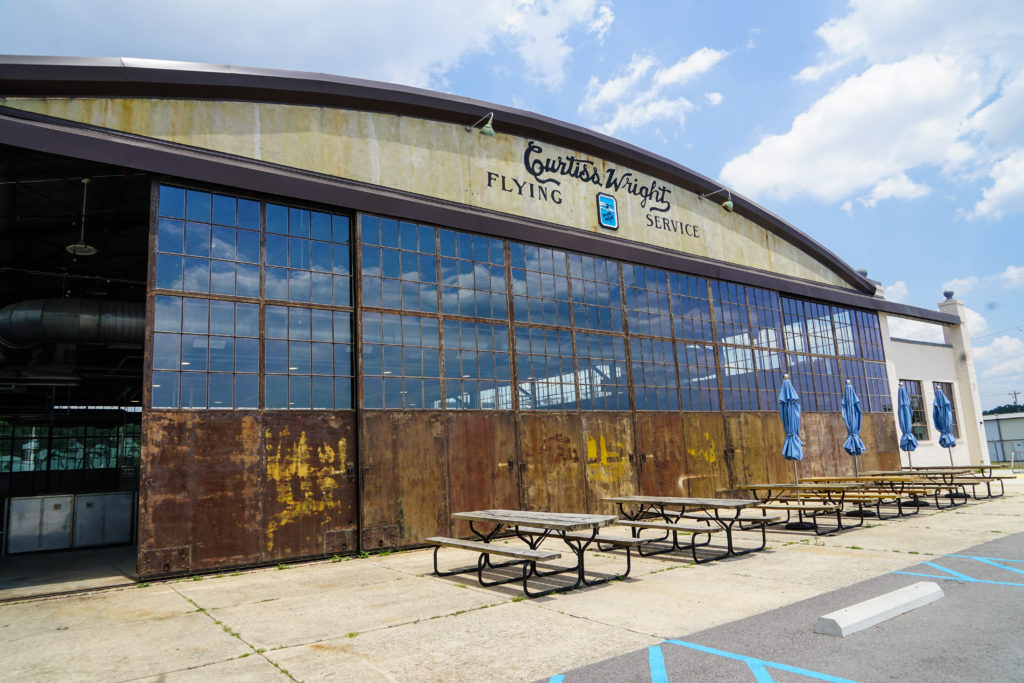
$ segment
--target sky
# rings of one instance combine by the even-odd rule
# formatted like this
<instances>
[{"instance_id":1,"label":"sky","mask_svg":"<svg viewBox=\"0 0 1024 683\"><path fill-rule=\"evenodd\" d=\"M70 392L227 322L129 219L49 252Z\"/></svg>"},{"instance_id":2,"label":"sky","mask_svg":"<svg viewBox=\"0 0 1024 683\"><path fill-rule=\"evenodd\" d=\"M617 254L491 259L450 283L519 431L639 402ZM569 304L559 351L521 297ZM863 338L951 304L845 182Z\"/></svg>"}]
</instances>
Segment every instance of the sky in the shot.
<instances>
[{"instance_id":1,"label":"sky","mask_svg":"<svg viewBox=\"0 0 1024 683\"><path fill-rule=\"evenodd\" d=\"M1024 388L1024 5L1020 0L721 0L717 2L594 0L309 0L225 2L214 0L91 0L0 0L0 54L149 58L319 72L405 84L520 108L593 129L646 149L719 181L790 222L883 286L887 299L934 310L947 289L965 303L983 409L1011 402ZM937 326L895 319L891 336L942 342Z\"/></svg>"}]
</instances>

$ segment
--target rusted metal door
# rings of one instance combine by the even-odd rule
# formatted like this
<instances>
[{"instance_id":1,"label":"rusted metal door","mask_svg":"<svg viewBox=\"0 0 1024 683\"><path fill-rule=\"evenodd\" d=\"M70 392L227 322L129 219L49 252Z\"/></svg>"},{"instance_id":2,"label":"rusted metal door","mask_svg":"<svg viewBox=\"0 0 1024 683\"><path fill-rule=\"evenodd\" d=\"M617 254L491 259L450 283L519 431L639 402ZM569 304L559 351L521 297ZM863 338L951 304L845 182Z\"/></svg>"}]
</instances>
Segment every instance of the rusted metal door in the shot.
<instances>
[{"instance_id":1,"label":"rusted metal door","mask_svg":"<svg viewBox=\"0 0 1024 683\"><path fill-rule=\"evenodd\" d=\"M574 414L521 413L519 426L521 455L524 466L522 470L522 496L525 509L564 512L581 512L586 506L585 480L583 459L580 452L581 432L579 416Z\"/></svg>"},{"instance_id":2,"label":"rusted metal door","mask_svg":"<svg viewBox=\"0 0 1024 683\"><path fill-rule=\"evenodd\" d=\"M374 412L363 414L360 433L361 485L360 547L364 550L419 544L425 537L449 534L448 486L443 414L433 412Z\"/></svg>"},{"instance_id":3,"label":"rusted metal door","mask_svg":"<svg viewBox=\"0 0 1024 683\"><path fill-rule=\"evenodd\" d=\"M354 412L278 412L264 413L265 479L263 501L263 562L286 558L357 551L358 528L356 494L357 458L354 440Z\"/></svg>"},{"instance_id":4,"label":"rusted metal door","mask_svg":"<svg viewBox=\"0 0 1024 683\"><path fill-rule=\"evenodd\" d=\"M584 453L585 475L587 490L585 512L590 513L606 513L614 510L610 504L600 502L604 496L633 495L637 493L637 482L633 464L633 443L632 415L628 413L583 413L581 417L581 447Z\"/></svg>"},{"instance_id":5,"label":"rusted metal door","mask_svg":"<svg viewBox=\"0 0 1024 683\"><path fill-rule=\"evenodd\" d=\"M243 413L146 412L143 417L144 444L142 457L139 514L139 577L147 577L259 562L261 558L260 492L263 468L259 416Z\"/></svg>"},{"instance_id":6,"label":"rusted metal door","mask_svg":"<svg viewBox=\"0 0 1024 683\"><path fill-rule=\"evenodd\" d=\"M690 495L689 475L687 469L687 461L683 430L683 420L680 413L640 412L635 415L635 438L636 448L634 461L637 467L640 493L644 495L685 496Z\"/></svg>"},{"instance_id":7,"label":"rusted metal door","mask_svg":"<svg viewBox=\"0 0 1024 683\"><path fill-rule=\"evenodd\" d=\"M452 512L483 509L518 509L520 505L520 469L516 451L516 434L514 413L464 412L451 412L446 415L450 508ZM468 522L459 520L453 521L452 534L467 538L470 534Z\"/></svg>"},{"instance_id":8,"label":"rusted metal door","mask_svg":"<svg viewBox=\"0 0 1024 683\"><path fill-rule=\"evenodd\" d=\"M725 436L724 418L721 413L683 412L683 434L686 447L686 467L689 477L690 495L701 497L716 497L720 489L728 488L728 475L724 460Z\"/></svg>"},{"instance_id":9,"label":"rusted metal door","mask_svg":"<svg viewBox=\"0 0 1024 683\"><path fill-rule=\"evenodd\" d=\"M750 412L730 412L725 415L726 447L724 451L724 460L728 474L728 489L734 489L741 485L765 482L768 476L767 453L763 424L766 413ZM738 495L738 491L732 490L728 495Z\"/></svg>"}]
</instances>

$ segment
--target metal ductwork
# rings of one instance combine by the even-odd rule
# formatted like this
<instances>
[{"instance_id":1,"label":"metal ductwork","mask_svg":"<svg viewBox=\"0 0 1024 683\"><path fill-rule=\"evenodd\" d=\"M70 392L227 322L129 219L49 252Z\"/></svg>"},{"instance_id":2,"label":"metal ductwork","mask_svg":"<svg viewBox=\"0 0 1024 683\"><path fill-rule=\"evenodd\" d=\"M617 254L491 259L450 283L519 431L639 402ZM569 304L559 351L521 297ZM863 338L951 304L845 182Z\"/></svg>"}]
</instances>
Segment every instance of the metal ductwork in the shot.
<instances>
[{"instance_id":1,"label":"metal ductwork","mask_svg":"<svg viewBox=\"0 0 1024 683\"><path fill-rule=\"evenodd\" d=\"M117 302L83 299L39 299L20 302L0 308L0 346L21 347L42 343L135 344L141 345L144 341L145 323L145 305L141 303Z\"/></svg>"}]
</instances>

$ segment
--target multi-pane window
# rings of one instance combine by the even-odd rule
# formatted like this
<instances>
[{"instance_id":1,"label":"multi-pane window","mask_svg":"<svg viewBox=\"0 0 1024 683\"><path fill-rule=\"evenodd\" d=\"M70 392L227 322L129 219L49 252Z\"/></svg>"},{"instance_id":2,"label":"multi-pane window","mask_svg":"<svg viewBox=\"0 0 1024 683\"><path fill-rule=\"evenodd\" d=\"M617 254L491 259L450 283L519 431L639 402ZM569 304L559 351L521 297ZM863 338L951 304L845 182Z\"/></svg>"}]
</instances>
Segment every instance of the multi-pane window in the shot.
<instances>
[{"instance_id":1,"label":"multi-pane window","mask_svg":"<svg viewBox=\"0 0 1024 683\"><path fill-rule=\"evenodd\" d=\"M912 411L912 431L914 435L918 440L925 441L929 440L929 434L927 416L922 389L922 383L917 380L913 380L901 379L900 382L907 391Z\"/></svg>"},{"instance_id":2,"label":"multi-pane window","mask_svg":"<svg viewBox=\"0 0 1024 683\"><path fill-rule=\"evenodd\" d=\"M157 250L155 286L160 289L248 297L259 297L260 223L260 204L256 201L202 191L161 185L157 224Z\"/></svg>"},{"instance_id":3,"label":"multi-pane window","mask_svg":"<svg viewBox=\"0 0 1024 683\"><path fill-rule=\"evenodd\" d=\"M818 404L817 395L814 390L814 357L800 354L787 354L787 368L793 385L800 397L802 410L810 412L826 409Z\"/></svg>"},{"instance_id":4,"label":"multi-pane window","mask_svg":"<svg viewBox=\"0 0 1024 683\"><path fill-rule=\"evenodd\" d=\"M251 303L159 295L154 298L154 312L152 406L156 408L258 408L259 336L259 305Z\"/></svg>"},{"instance_id":5,"label":"multi-pane window","mask_svg":"<svg viewBox=\"0 0 1024 683\"><path fill-rule=\"evenodd\" d=\"M784 341L786 350L790 352L806 353L809 349L806 324L806 317L804 313L804 301L787 298L781 298L782 317Z\"/></svg>"},{"instance_id":6,"label":"multi-pane window","mask_svg":"<svg viewBox=\"0 0 1024 683\"><path fill-rule=\"evenodd\" d=\"M683 410L704 411L718 410L720 405L715 357L715 347L709 344L697 344L686 342L676 342L676 355L679 366L681 397L681 406Z\"/></svg>"},{"instance_id":7,"label":"multi-pane window","mask_svg":"<svg viewBox=\"0 0 1024 683\"><path fill-rule=\"evenodd\" d=\"M668 277L665 271L627 263L623 265L623 276L625 288L627 319L630 334L663 337L671 337L673 332L668 290Z\"/></svg>"},{"instance_id":8,"label":"multi-pane window","mask_svg":"<svg viewBox=\"0 0 1024 683\"><path fill-rule=\"evenodd\" d=\"M351 307L350 219L346 215L170 186L159 187L155 289L194 292L199 296L154 295L153 372L150 403L153 408L268 409L346 409L352 407L352 313L326 309L330 307ZM260 300L281 301L282 305L265 305ZM290 303L321 306L314 309Z\"/></svg>"},{"instance_id":9,"label":"multi-pane window","mask_svg":"<svg viewBox=\"0 0 1024 683\"><path fill-rule=\"evenodd\" d=\"M509 248L515 321L520 322L571 327L571 307L566 252L519 243L510 243Z\"/></svg>"},{"instance_id":10,"label":"multi-pane window","mask_svg":"<svg viewBox=\"0 0 1024 683\"><path fill-rule=\"evenodd\" d=\"M833 307L833 311L832 318L838 354L841 357L851 357L856 356L855 332L853 316L855 312L848 309Z\"/></svg>"},{"instance_id":11,"label":"multi-pane window","mask_svg":"<svg viewBox=\"0 0 1024 683\"><path fill-rule=\"evenodd\" d=\"M440 409L442 404L439 331L437 318L365 312L362 317L364 391L364 405L368 408Z\"/></svg>"},{"instance_id":12,"label":"multi-pane window","mask_svg":"<svg viewBox=\"0 0 1024 683\"><path fill-rule=\"evenodd\" d=\"M351 266L349 217L269 203L266 207L265 266L265 295L267 299L341 306L351 306Z\"/></svg>"},{"instance_id":13,"label":"multi-pane window","mask_svg":"<svg viewBox=\"0 0 1024 683\"><path fill-rule=\"evenodd\" d=\"M758 396L752 349L739 347L721 346L719 350L719 364L723 406L723 410L758 410Z\"/></svg>"},{"instance_id":14,"label":"multi-pane window","mask_svg":"<svg viewBox=\"0 0 1024 683\"><path fill-rule=\"evenodd\" d=\"M569 331L526 327L515 327L519 406L523 410L547 409L562 410L575 410L577 407L572 337Z\"/></svg>"},{"instance_id":15,"label":"multi-pane window","mask_svg":"<svg viewBox=\"0 0 1024 683\"><path fill-rule=\"evenodd\" d=\"M778 395L782 383L784 371L783 365L784 359L784 354L777 351L754 349L753 351L756 370L761 410L771 410L777 407Z\"/></svg>"},{"instance_id":16,"label":"multi-pane window","mask_svg":"<svg viewBox=\"0 0 1024 683\"><path fill-rule=\"evenodd\" d=\"M508 318L503 244L501 240L443 229L439 231L441 300L443 314L504 320Z\"/></svg>"},{"instance_id":17,"label":"multi-pane window","mask_svg":"<svg viewBox=\"0 0 1024 683\"><path fill-rule=\"evenodd\" d=\"M351 312L268 305L265 309L265 407L269 409L348 409L352 407L352 357Z\"/></svg>"},{"instance_id":18,"label":"multi-pane window","mask_svg":"<svg viewBox=\"0 0 1024 683\"><path fill-rule=\"evenodd\" d=\"M574 253L569 255L570 286L572 291L573 325L579 329L613 332L623 332L623 317L618 265L615 261Z\"/></svg>"},{"instance_id":19,"label":"multi-pane window","mask_svg":"<svg viewBox=\"0 0 1024 683\"><path fill-rule=\"evenodd\" d=\"M823 412L836 411L840 409L843 390L838 360L835 358L823 356L812 357L812 365L814 369L814 388L818 410Z\"/></svg>"},{"instance_id":20,"label":"multi-pane window","mask_svg":"<svg viewBox=\"0 0 1024 683\"><path fill-rule=\"evenodd\" d=\"M891 413L893 409L893 400L890 390L885 363L865 361L864 365L868 399L869 399L869 412L884 412Z\"/></svg>"},{"instance_id":21,"label":"multi-pane window","mask_svg":"<svg viewBox=\"0 0 1024 683\"><path fill-rule=\"evenodd\" d=\"M395 219L364 215L361 219L362 253L362 304L368 306L434 313L438 313L438 294L436 252L436 228Z\"/></svg>"},{"instance_id":22,"label":"multi-pane window","mask_svg":"<svg viewBox=\"0 0 1024 683\"><path fill-rule=\"evenodd\" d=\"M758 288L748 288L749 315L752 335L752 344L756 347L770 349L783 349L779 295L775 292Z\"/></svg>"},{"instance_id":23,"label":"multi-pane window","mask_svg":"<svg viewBox=\"0 0 1024 683\"><path fill-rule=\"evenodd\" d=\"M712 326L711 306L709 300L708 283L706 279L678 273L669 273L669 287L675 338L680 339L703 341L713 341L714 337Z\"/></svg>"},{"instance_id":24,"label":"multi-pane window","mask_svg":"<svg viewBox=\"0 0 1024 683\"><path fill-rule=\"evenodd\" d=\"M0 472L33 472L105 469L138 465L141 447L141 425L134 423L107 426L101 425L12 425L6 422L0 422Z\"/></svg>"},{"instance_id":25,"label":"multi-pane window","mask_svg":"<svg viewBox=\"0 0 1024 683\"><path fill-rule=\"evenodd\" d=\"M492 409L508 410L512 408L511 375L508 326L504 325L454 320L445 320L443 326L445 393L445 406L450 409Z\"/></svg>"},{"instance_id":26,"label":"multi-pane window","mask_svg":"<svg viewBox=\"0 0 1024 683\"><path fill-rule=\"evenodd\" d=\"M580 408L584 410L629 410L629 388L624 337L604 334L576 333L576 339Z\"/></svg>"},{"instance_id":27,"label":"multi-pane window","mask_svg":"<svg viewBox=\"0 0 1024 683\"><path fill-rule=\"evenodd\" d=\"M866 359L879 361L884 360L883 343L878 316L864 311L853 311L858 349L857 355Z\"/></svg>"},{"instance_id":28,"label":"multi-pane window","mask_svg":"<svg viewBox=\"0 0 1024 683\"><path fill-rule=\"evenodd\" d=\"M672 341L663 339L654 339L630 337L630 353L632 365L636 410L679 410L677 367Z\"/></svg>"},{"instance_id":29,"label":"multi-pane window","mask_svg":"<svg viewBox=\"0 0 1024 683\"><path fill-rule=\"evenodd\" d=\"M712 281L712 295L714 302L714 311L717 342L723 343L747 346L751 346L750 329L750 321L748 313L746 298L746 287L732 283L717 281Z\"/></svg>"},{"instance_id":30,"label":"multi-pane window","mask_svg":"<svg viewBox=\"0 0 1024 683\"><path fill-rule=\"evenodd\" d=\"M804 305L809 346L809 350L812 354L835 355L835 339L831 319L831 307L819 303L806 301Z\"/></svg>"},{"instance_id":31,"label":"multi-pane window","mask_svg":"<svg viewBox=\"0 0 1024 683\"><path fill-rule=\"evenodd\" d=\"M950 402L952 411L953 425L953 436L959 440L960 436L957 415L956 402L953 394L952 383L946 382L933 382L933 391L941 390Z\"/></svg>"}]
</instances>

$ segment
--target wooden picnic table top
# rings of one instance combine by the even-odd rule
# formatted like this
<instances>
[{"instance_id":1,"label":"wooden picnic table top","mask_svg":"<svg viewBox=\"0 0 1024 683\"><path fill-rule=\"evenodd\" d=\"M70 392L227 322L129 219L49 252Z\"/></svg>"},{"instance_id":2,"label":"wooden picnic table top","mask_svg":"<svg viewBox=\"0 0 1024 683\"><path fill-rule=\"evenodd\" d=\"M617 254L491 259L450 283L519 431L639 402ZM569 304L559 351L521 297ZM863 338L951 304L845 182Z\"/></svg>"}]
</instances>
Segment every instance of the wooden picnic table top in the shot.
<instances>
[{"instance_id":1,"label":"wooden picnic table top","mask_svg":"<svg viewBox=\"0 0 1024 683\"><path fill-rule=\"evenodd\" d=\"M873 471L865 472L864 475L881 475L886 476L890 475L897 476L901 475L922 476L945 476L965 474L971 472L973 468L953 467L943 467L915 468L912 470L893 470Z\"/></svg>"},{"instance_id":2,"label":"wooden picnic table top","mask_svg":"<svg viewBox=\"0 0 1024 683\"><path fill-rule=\"evenodd\" d=\"M809 492L820 491L843 491L855 489L864 485L860 482L831 482L809 483L783 483L765 483L741 485L735 488L743 490L749 490L753 491L760 490L764 491L768 490L779 491L805 491Z\"/></svg>"},{"instance_id":3,"label":"wooden picnic table top","mask_svg":"<svg viewBox=\"0 0 1024 683\"><path fill-rule=\"evenodd\" d=\"M867 483L884 482L911 483L928 481L920 475L908 474L901 475L873 474L868 473L857 476L813 477L803 477L799 479L801 483L855 482Z\"/></svg>"},{"instance_id":4,"label":"wooden picnic table top","mask_svg":"<svg viewBox=\"0 0 1024 683\"><path fill-rule=\"evenodd\" d=\"M517 510L492 509L488 510L458 512L451 515L453 519L484 522L509 526L529 526L559 531L577 531L593 529L613 524L618 518L614 515L600 515Z\"/></svg>"},{"instance_id":5,"label":"wooden picnic table top","mask_svg":"<svg viewBox=\"0 0 1024 683\"><path fill-rule=\"evenodd\" d=\"M601 501L623 504L646 504L677 507L675 506L707 509L713 508L740 509L757 504L757 500L747 499L705 498L688 497L632 495L630 496L623 496L603 497Z\"/></svg>"}]
</instances>

